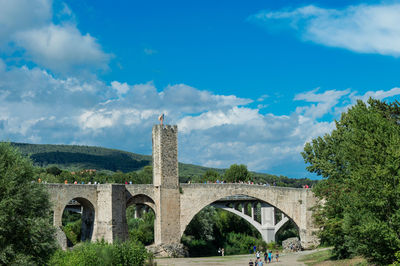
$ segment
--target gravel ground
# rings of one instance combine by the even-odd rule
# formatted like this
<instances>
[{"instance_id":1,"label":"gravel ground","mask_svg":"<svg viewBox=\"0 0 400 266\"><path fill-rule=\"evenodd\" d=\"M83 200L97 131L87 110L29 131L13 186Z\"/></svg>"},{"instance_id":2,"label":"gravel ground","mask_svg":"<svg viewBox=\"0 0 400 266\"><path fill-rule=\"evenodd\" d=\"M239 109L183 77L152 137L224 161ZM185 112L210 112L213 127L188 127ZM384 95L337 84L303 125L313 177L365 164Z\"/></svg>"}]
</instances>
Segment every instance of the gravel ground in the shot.
<instances>
[{"instance_id":1,"label":"gravel ground","mask_svg":"<svg viewBox=\"0 0 400 266\"><path fill-rule=\"evenodd\" d=\"M156 259L157 263L157 266L172 266L195 265L199 266L206 265L228 265L232 266L241 265L247 266L251 258L254 262L255 256L253 255L234 255L236 256L214 257L190 258L162 258ZM286 265L290 266L305 265L304 263L297 261L301 256L312 253L319 250L311 250L309 251L303 251L292 253L286 253L280 254L279 262L274 261L269 264L264 263L264 265Z\"/></svg>"}]
</instances>

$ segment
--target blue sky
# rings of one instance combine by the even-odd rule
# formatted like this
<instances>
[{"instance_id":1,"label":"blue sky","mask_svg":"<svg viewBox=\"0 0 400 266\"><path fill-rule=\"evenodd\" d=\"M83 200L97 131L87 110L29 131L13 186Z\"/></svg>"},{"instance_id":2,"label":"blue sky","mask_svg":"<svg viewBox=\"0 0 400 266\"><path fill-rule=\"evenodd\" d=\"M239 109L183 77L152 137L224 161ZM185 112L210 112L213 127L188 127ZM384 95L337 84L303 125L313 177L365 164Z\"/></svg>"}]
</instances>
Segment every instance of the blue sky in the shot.
<instances>
[{"instance_id":1,"label":"blue sky","mask_svg":"<svg viewBox=\"0 0 400 266\"><path fill-rule=\"evenodd\" d=\"M400 2L396 1L150 1L38 0L0 0L0 139L18 142L93 145L119 149L146 154L151 154L151 128L160 113L166 113L166 122L179 126L179 159L183 162L215 167L227 167L234 163L244 163L252 170L299 178L313 176L306 171L300 153L305 143L332 130L336 118L359 99L366 100L369 96L390 101L400 96Z\"/></svg>"}]
</instances>

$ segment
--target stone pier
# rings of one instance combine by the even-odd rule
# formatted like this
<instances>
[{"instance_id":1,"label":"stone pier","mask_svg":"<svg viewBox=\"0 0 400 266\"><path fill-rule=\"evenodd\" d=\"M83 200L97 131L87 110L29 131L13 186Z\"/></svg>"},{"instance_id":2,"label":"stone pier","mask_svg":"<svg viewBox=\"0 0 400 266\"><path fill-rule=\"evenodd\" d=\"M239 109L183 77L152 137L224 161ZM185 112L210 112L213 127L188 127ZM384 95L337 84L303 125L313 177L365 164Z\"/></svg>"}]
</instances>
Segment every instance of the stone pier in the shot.
<instances>
[{"instance_id":1,"label":"stone pier","mask_svg":"<svg viewBox=\"0 0 400 266\"><path fill-rule=\"evenodd\" d=\"M181 238L180 233L180 201L179 184L178 161L178 149L177 134L178 136L177 126L169 126L157 125L153 127L153 172L154 200L159 204L156 204L155 235L155 244L179 243Z\"/></svg>"}]
</instances>

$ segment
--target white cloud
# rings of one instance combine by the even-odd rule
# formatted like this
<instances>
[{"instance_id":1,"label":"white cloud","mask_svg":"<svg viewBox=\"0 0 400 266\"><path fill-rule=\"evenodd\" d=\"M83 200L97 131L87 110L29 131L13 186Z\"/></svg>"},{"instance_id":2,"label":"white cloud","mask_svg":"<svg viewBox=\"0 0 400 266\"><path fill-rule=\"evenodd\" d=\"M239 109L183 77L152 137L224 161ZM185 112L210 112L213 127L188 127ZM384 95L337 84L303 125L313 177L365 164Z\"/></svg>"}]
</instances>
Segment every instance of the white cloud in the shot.
<instances>
[{"instance_id":1,"label":"white cloud","mask_svg":"<svg viewBox=\"0 0 400 266\"><path fill-rule=\"evenodd\" d=\"M219 126L226 125L245 125L247 126L252 124L252 121L256 120L261 117L256 109L243 108L239 108L235 106L225 112L221 110L215 111L211 111L205 112L198 116L186 116L178 122L178 126L183 133L189 133L193 130L203 130Z\"/></svg>"},{"instance_id":2,"label":"white cloud","mask_svg":"<svg viewBox=\"0 0 400 266\"><path fill-rule=\"evenodd\" d=\"M296 112L304 114L305 117L320 118L326 114L332 111L333 107L334 107L338 104L340 99L344 96L350 93L350 89L344 90L329 90L322 93L317 93L318 89L314 90L297 94L293 100L302 100L308 102L317 102L317 105L313 104L308 106L304 106L296 108Z\"/></svg>"},{"instance_id":3,"label":"white cloud","mask_svg":"<svg viewBox=\"0 0 400 266\"><path fill-rule=\"evenodd\" d=\"M7 51L15 49L22 49L25 60L31 61L41 66L51 70L57 73L66 74L74 72L76 74L86 69L95 70L102 70L107 69L109 60L112 56L104 52L96 39L88 33L82 34L75 23L70 19L73 15L68 6L64 3L60 14L68 16L55 25L53 19L52 0L16 0L10 1L4 0L0 0L0 45L0 50ZM11 56L13 52L8 52Z\"/></svg>"},{"instance_id":4,"label":"white cloud","mask_svg":"<svg viewBox=\"0 0 400 266\"><path fill-rule=\"evenodd\" d=\"M377 99L383 99L391 97L398 95L400 95L400 88L396 87L388 91L381 90L375 91L369 91L367 92L363 95L361 97L353 96L353 98L358 98L364 101L366 101L371 97Z\"/></svg>"},{"instance_id":5,"label":"white cloud","mask_svg":"<svg viewBox=\"0 0 400 266\"><path fill-rule=\"evenodd\" d=\"M171 107L175 106L179 106L185 109L181 110L188 113L194 113L203 112L207 110L212 110L222 108L230 108L234 106L246 105L252 102L252 100L244 98L239 98L233 95L214 95L208 91L201 91L194 88L190 86L183 84L178 84L176 85L168 86L163 92L161 96L161 100L166 104Z\"/></svg>"},{"instance_id":6,"label":"white cloud","mask_svg":"<svg viewBox=\"0 0 400 266\"><path fill-rule=\"evenodd\" d=\"M258 102L262 102L263 101L270 96L266 94L265 94L261 96L257 99Z\"/></svg>"},{"instance_id":7,"label":"white cloud","mask_svg":"<svg viewBox=\"0 0 400 266\"><path fill-rule=\"evenodd\" d=\"M370 91L360 95L352 90L314 90L297 94L294 99L300 107L285 115L277 115L272 113L262 114L259 109L250 107L251 100L237 97L233 95L218 95L183 84L172 85L159 90L151 83L131 85L117 81L107 84L95 79L84 81L75 77L58 78L40 68L16 67L8 67L0 60L0 97L0 139L23 142L78 144L103 146L147 154L151 154L151 127L158 122L157 118L160 113L166 113L166 123L179 125L179 159L184 162L216 167L227 167L234 163L246 163L250 169L302 177L304 167L300 154L305 142L331 131L334 127L334 122L320 121L314 112L326 112L337 118L336 108L346 108L358 98L365 98L370 95L382 98L400 95L399 87L388 90ZM277 166L284 170L276 172ZM267 100L274 101L272 96Z\"/></svg>"},{"instance_id":8,"label":"white cloud","mask_svg":"<svg viewBox=\"0 0 400 266\"><path fill-rule=\"evenodd\" d=\"M112 83L111 81L112 88L116 90L118 95L121 96L125 94L129 91L129 87L127 83L121 83L117 81L113 81Z\"/></svg>"},{"instance_id":9,"label":"white cloud","mask_svg":"<svg viewBox=\"0 0 400 266\"><path fill-rule=\"evenodd\" d=\"M14 33L35 27L40 27L50 22L52 17L52 0L0 0L0 43L10 41Z\"/></svg>"},{"instance_id":10,"label":"white cloud","mask_svg":"<svg viewBox=\"0 0 400 266\"><path fill-rule=\"evenodd\" d=\"M96 68L105 69L110 58L110 55L105 54L97 42L90 34L82 35L74 25L63 25L63 26L51 24L41 28L32 29L27 31L18 32L15 36L15 42L25 49L26 53L32 60L40 65L58 72L71 72L73 69L85 67L96 66Z\"/></svg>"},{"instance_id":11,"label":"white cloud","mask_svg":"<svg viewBox=\"0 0 400 266\"><path fill-rule=\"evenodd\" d=\"M400 4L394 3L392 4L368 5L363 4L342 9L329 9L321 8L311 5L290 10L276 11L263 11L255 15L251 16L250 20L260 21L265 24L268 28L272 28L283 23L298 31L303 39L315 42L327 46L344 48L361 53L375 53L385 55L400 56L400 15Z\"/></svg>"}]
</instances>

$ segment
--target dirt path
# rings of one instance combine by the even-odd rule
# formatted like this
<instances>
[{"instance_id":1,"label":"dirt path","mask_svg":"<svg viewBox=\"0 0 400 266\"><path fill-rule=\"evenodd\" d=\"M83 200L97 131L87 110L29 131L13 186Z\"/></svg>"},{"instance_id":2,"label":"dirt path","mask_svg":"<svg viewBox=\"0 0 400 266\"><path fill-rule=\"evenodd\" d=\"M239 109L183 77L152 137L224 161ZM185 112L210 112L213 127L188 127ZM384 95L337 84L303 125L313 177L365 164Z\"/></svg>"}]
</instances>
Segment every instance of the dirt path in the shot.
<instances>
[{"instance_id":1,"label":"dirt path","mask_svg":"<svg viewBox=\"0 0 400 266\"><path fill-rule=\"evenodd\" d=\"M214 257L190 258L164 258L156 259L158 266L172 266L195 265L199 266L208 265L228 265L232 266L241 265L247 266L251 258L254 262L255 256L253 255L234 255L236 256ZM269 264L263 264L266 265L285 265L289 266L306 265L303 263L297 261L301 256L315 252L319 250L303 251L292 253L281 254L279 262L274 261Z\"/></svg>"}]
</instances>

